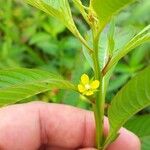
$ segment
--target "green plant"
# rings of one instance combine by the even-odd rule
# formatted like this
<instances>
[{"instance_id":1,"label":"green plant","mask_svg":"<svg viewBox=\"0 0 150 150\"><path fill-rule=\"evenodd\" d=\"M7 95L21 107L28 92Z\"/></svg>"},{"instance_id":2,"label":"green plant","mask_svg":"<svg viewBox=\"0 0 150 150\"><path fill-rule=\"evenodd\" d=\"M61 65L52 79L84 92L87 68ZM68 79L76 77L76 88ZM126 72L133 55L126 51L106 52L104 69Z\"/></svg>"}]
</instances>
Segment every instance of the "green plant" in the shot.
<instances>
[{"instance_id":1,"label":"green plant","mask_svg":"<svg viewBox=\"0 0 150 150\"><path fill-rule=\"evenodd\" d=\"M136 47L150 40L150 25L148 25L138 33L137 32L129 35L120 41L121 36L118 36L119 29L115 27L115 16L121 9L130 4L134 0L122 0L124 1L116 0L115 1L109 0L91 0L88 6L84 6L80 0L73 0L75 7L79 10L90 29L86 34L85 37L79 32L73 19L70 7L68 0L25 0L31 5L36 7L64 23L64 24L83 45L83 52L93 71L93 79L90 80L87 75L82 75L80 84L76 85L65 80L61 77L44 71L32 69L23 69L25 68L2 70L0 72L0 104L2 105L15 103L19 101L40 93L48 91L53 88L66 89L72 90L84 96L87 101L92 104L93 110L95 115L96 127L96 139L97 149L102 150L106 149L109 144L117 138L119 130L129 118L142 109L150 105L150 82L148 79L150 72L150 67L148 67L138 74L125 85L116 95L113 99L108 111L108 116L110 124L110 130L108 136L104 138L103 131L103 127L104 109L106 93L111 75L115 67L119 60ZM38 42L34 38L31 43Z\"/></svg>"},{"instance_id":2,"label":"green plant","mask_svg":"<svg viewBox=\"0 0 150 150\"><path fill-rule=\"evenodd\" d=\"M150 146L149 140L150 138L150 128L148 128L148 127L150 123L150 115L146 114L147 115L139 116L135 116L128 121L125 125L125 127L133 132L140 137L142 145L142 150L148 150Z\"/></svg>"}]
</instances>

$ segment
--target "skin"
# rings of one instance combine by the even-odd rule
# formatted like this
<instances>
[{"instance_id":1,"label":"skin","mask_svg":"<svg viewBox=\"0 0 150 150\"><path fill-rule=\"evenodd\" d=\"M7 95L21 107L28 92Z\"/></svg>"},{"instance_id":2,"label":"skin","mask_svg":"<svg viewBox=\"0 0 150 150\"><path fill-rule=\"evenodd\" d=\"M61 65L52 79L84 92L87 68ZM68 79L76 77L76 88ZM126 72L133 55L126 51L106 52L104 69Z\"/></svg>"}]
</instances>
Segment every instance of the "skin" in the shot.
<instances>
[{"instance_id":1,"label":"skin","mask_svg":"<svg viewBox=\"0 0 150 150\"><path fill-rule=\"evenodd\" d=\"M63 105L57 104L50 104L38 102L31 103L15 105L4 107L0 109L0 150L94 150L95 142L94 143L95 137L95 129L94 116L92 112L80 109L70 106ZM107 150L140 150L140 144L139 140L136 135L123 128L120 131L120 135L115 142L111 144ZM109 126L108 125L108 121L106 117L104 123L105 128L104 129L104 133L107 134Z\"/></svg>"}]
</instances>

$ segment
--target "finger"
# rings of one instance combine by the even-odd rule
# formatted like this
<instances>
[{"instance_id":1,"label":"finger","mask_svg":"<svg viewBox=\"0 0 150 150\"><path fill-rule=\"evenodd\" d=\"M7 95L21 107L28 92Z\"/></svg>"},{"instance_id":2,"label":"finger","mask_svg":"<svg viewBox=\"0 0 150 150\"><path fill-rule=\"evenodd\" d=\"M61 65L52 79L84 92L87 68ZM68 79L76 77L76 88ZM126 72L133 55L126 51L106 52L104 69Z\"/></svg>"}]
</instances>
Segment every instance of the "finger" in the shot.
<instances>
[{"instance_id":1,"label":"finger","mask_svg":"<svg viewBox=\"0 0 150 150\"><path fill-rule=\"evenodd\" d=\"M76 150L74 149L69 149L57 147L49 147L45 149L48 150ZM75 149L78 150L98 150L94 148L78 148L80 149ZM38 150L42 150L44 149L40 149Z\"/></svg>"},{"instance_id":2,"label":"finger","mask_svg":"<svg viewBox=\"0 0 150 150\"><path fill-rule=\"evenodd\" d=\"M94 148L85 148L73 149L69 149L57 147L49 147L45 149L48 150L98 150ZM42 150L44 149L39 149Z\"/></svg>"},{"instance_id":3,"label":"finger","mask_svg":"<svg viewBox=\"0 0 150 150\"><path fill-rule=\"evenodd\" d=\"M3 107L0 111L0 149L11 150L15 149L27 150L25 149L32 150L37 149L43 144L47 146L54 146L71 149L75 149L79 147L89 147L94 146L95 136L94 132L95 128L93 114L85 110L79 109L69 106L52 104L42 103L30 103L28 104L24 104L11 106L4 108Z\"/></svg>"},{"instance_id":4,"label":"finger","mask_svg":"<svg viewBox=\"0 0 150 150\"><path fill-rule=\"evenodd\" d=\"M31 150L38 149L42 143L49 146L54 146L71 149L76 149L80 147L93 147L95 138L95 129L93 113L83 110L79 109L69 106L50 104L42 103L30 103L28 104L19 105L11 106L7 107L0 110L0 119L1 117L0 124L0 149L10 150L25 149ZM119 136L118 141L123 144L121 146L126 146L126 150L130 150L133 146L131 148L130 140L124 144L123 143L126 137L123 136L123 132L121 139ZM139 144L137 138L127 131L126 133L129 137L136 139L134 145L134 150L138 150L137 147ZM116 146L114 142L110 148L110 149ZM108 130L108 125L105 125L105 131Z\"/></svg>"},{"instance_id":5,"label":"finger","mask_svg":"<svg viewBox=\"0 0 150 150\"><path fill-rule=\"evenodd\" d=\"M81 149L77 149L80 150L98 150L94 148L83 148Z\"/></svg>"},{"instance_id":6,"label":"finger","mask_svg":"<svg viewBox=\"0 0 150 150\"><path fill-rule=\"evenodd\" d=\"M49 146L51 147L42 148L37 150L76 150L74 149L70 149L59 147L55 147Z\"/></svg>"},{"instance_id":7,"label":"finger","mask_svg":"<svg viewBox=\"0 0 150 150\"><path fill-rule=\"evenodd\" d=\"M41 140L40 137L40 131L39 118L37 106L36 107L31 104L23 104L21 105L17 105L5 107L0 109L0 150L34 150L39 148Z\"/></svg>"}]
</instances>

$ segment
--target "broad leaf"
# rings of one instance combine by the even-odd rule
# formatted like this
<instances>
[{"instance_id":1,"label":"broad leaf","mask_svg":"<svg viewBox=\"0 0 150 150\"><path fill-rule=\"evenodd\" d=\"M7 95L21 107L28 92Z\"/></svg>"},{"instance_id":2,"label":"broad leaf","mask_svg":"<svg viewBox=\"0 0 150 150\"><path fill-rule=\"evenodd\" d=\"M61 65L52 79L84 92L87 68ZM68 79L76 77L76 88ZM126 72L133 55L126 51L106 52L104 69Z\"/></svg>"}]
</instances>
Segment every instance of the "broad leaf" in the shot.
<instances>
[{"instance_id":1,"label":"broad leaf","mask_svg":"<svg viewBox=\"0 0 150 150\"><path fill-rule=\"evenodd\" d=\"M106 72L115 64L123 57L127 54L132 50L138 46L146 42L149 42L150 40L150 25L147 26L139 33L130 40L121 48L117 51L116 52L109 63L107 67L106 69L105 67L105 72Z\"/></svg>"},{"instance_id":2,"label":"broad leaf","mask_svg":"<svg viewBox=\"0 0 150 150\"><path fill-rule=\"evenodd\" d=\"M111 17L127 5L131 3L134 0L91 0L91 6L95 11L100 21L100 23L107 23L111 18Z\"/></svg>"},{"instance_id":3,"label":"broad leaf","mask_svg":"<svg viewBox=\"0 0 150 150\"><path fill-rule=\"evenodd\" d=\"M150 116L148 113L147 115L135 116L128 121L125 125L125 127L135 133L137 136L142 137L146 136L150 136L150 127L149 129L150 123Z\"/></svg>"},{"instance_id":4,"label":"broad leaf","mask_svg":"<svg viewBox=\"0 0 150 150\"><path fill-rule=\"evenodd\" d=\"M144 115L140 116L136 116L129 120L125 125L125 127L129 130L133 132L137 135L138 135L141 141L142 145L142 150L149 150L150 146L150 127L149 129L150 123L150 115Z\"/></svg>"},{"instance_id":5,"label":"broad leaf","mask_svg":"<svg viewBox=\"0 0 150 150\"><path fill-rule=\"evenodd\" d=\"M16 69L4 70L0 71L0 105L9 104L15 103L23 99L25 99L37 94L48 91L49 90L53 88L65 89L69 89L73 90L77 89L72 84L67 81L63 80L62 77L44 71L32 69L26 69L22 68L20 69Z\"/></svg>"},{"instance_id":6,"label":"broad leaf","mask_svg":"<svg viewBox=\"0 0 150 150\"><path fill-rule=\"evenodd\" d=\"M142 109L150 105L150 82L149 78L150 72L150 67L148 67L143 71L141 72L137 75L124 86L117 94L113 99L111 105L109 109L108 114L110 125L110 132L106 141L105 146L112 142L117 135L118 130L121 128L126 121L136 113Z\"/></svg>"},{"instance_id":7,"label":"broad leaf","mask_svg":"<svg viewBox=\"0 0 150 150\"><path fill-rule=\"evenodd\" d=\"M142 138L141 137L142 149L143 150L149 150L150 146L150 136L146 136Z\"/></svg>"}]
</instances>

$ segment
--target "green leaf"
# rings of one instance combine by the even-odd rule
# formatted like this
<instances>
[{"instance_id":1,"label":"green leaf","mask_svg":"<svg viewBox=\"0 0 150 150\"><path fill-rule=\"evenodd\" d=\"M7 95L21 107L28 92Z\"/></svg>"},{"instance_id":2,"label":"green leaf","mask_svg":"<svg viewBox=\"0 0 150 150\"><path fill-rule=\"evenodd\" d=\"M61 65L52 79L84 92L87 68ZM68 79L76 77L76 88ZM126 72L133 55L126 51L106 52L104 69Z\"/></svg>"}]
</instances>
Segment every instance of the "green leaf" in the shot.
<instances>
[{"instance_id":1,"label":"green leaf","mask_svg":"<svg viewBox=\"0 0 150 150\"><path fill-rule=\"evenodd\" d=\"M120 50L116 54L113 59L117 60L117 61L119 60L129 52L136 47L146 42L150 41L150 25L147 26L139 33L134 37Z\"/></svg>"},{"instance_id":2,"label":"green leaf","mask_svg":"<svg viewBox=\"0 0 150 150\"><path fill-rule=\"evenodd\" d=\"M130 26L125 26L127 27L116 27L116 30L114 34L114 38L115 44L113 53L115 56L117 52L118 53L131 39L135 36L135 32L136 32L134 27Z\"/></svg>"},{"instance_id":3,"label":"green leaf","mask_svg":"<svg viewBox=\"0 0 150 150\"><path fill-rule=\"evenodd\" d=\"M108 114L110 125L110 132L107 139L105 143L105 146L109 144L113 140L116 135L118 131L129 118L130 118L136 113L146 107L150 105L150 82L149 78L150 72L150 66L145 69L145 70L141 72L129 81L117 94L113 99L111 105L109 109Z\"/></svg>"},{"instance_id":4,"label":"green leaf","mask_svg":"<svg viewBox=\"0 0 150 150\"><path fill-rule=\"evenodd\" d=\"M71 12L68 0L26 0L28 4L29 4L36 7L37 8L54 17L61 21L79 40L91 51L91 50L90 46L89 48L85 40L80 33L77 28L74 22Z\"/></svg>"},{"instance_id":5,"label":"green leaf","mask_svg":"<svg viewBox=\"0 0 150 150\"><path fill-rule=\"evenodd\" d=\"M23 99L25 99L43 92L45 92L53 88L66 89L76 90L75 86L69 82L64 80L62 77L52 74L48 72L43 71L34 69L27 69L22 68L18 69L2 70L0 72L0 105L9 104L15 103Z\"/></svg>"},{"instance_id":6,"label":"green leaf","mask_svg":"<svg viewBox=\"0 0 150 150\"><path fill-rule=\"evenodd\" d=\"M111 92L117 90L121 87L123 86L123 83L124 85L127 81L129 77L129 74L121 74L123 75L119 75L114 79L110 81L110 84L108 88L108 92Z\"/></svg>"},{"instance_id":7,"label":"green leaf","mask_svg":"<svg viewBox=\"0 0 150 150\"><path fill-rule=\"evenodd\" d=\"M45 52L45 53L56 56L57 54L58 56L58 52L60 48L59 47L59 43L55 40L48 34L46 33L40 32L38 33L33 35L31 39L29 40L29 44L37 46L39 48Z\"/></svg>"},{"instance_id":8,"label":"green leaf","mask_svg":"<svg viewBox=\"0 0 150 150\"><path fill-rule=\"evenodd\" d=\"M82 50L85 57L90 66L94 69L94 63L93 65L92 55L84 45L82 45ZM92 34L90 30L89 32L87 32L86 36L86 40L88 44L89 45L93 45L92 38Z\"/></svg>"},{"instance_id":9,"label":"green leaf","mask_svg":"<svg viewBox=\"0 0 150 150\"><path fill-rule=\"evenodd\" d=\"M48 22L42 22L42 25L46 32L47 31L49 33L50 33L49 37L50 35L53 36L55 38L56 38L58 34L63 33L61 32L65 31L66 28L64 24L63 24L57 19L50 17L49 16ZM56 27L57 25L57 29Z\"/></svg>"},{"instance_id":10,"label":"green leaf","mask_svg":"<svg viewBox=\"0 0 150 150\"><path fill-rule=\"evenodd\" d=\"M144 115L142 116L136 116L129 120L125 125L126 128L136 134L140 138L142 146L142 150L149 150L150 146L150 127L149 129L150 123L150 115Z\"/></svg>"},{"instance_id":11,"label":"green leaf","mask_svg":"<svg viewBox=\"0 0 150 150\"><path fill-rule=\"evenodd\" d=\"M34 6L48 14L58 19L59 20L60 20L72 31L75 25L74 26L74 21L73 21L68 0L54 0L56 1L52 0L26 0L30 5Z\"/></svg>"},{"instance_id":12,"label":"green leaf","mask_svg":"<svg viewBox=\"0 0 150 150\"><path fill-rule=\"evenodd\" d=\"M47 33L41 32L37 32L39 33L34 34L31 38L29 42L29 44L33 45L34 44L38 44L39 42L50 41L51 40L51 36Z\"/></svg>"},{"instance_id":13,"label":"green leaf","mask_svg":"<svg viewBox=\"0 0 150 150\"><path fill-rule=\"evenodd\" d=\"M141 137L142 148L140 149L145 150L149 150L150 148L150 136L146 136L142 138Z\"/></svg>"},{"instance_id":14,"label":"green leaf","mask_svg":"<svg viewBox=\"0 0 150 150\"><path fill-rule=\"evenodd\" d=\"M115 20L113 19L110 24L109 30L108 33L108 47L109 55L112 56L115 45L114 37L115 29Z\"/></svg>"},{"instance_id":15,"label":"green leaf","mask_svg":"<svg viewBox=\"0 0 150 150\"><path fill-rule=\"evenodd\" d=\"M101 34L101 35L99 39L99 55L100 69L102 70L104 66L105 66L108 60L108 53L107 46L108 44L106 30L108 29L105 29ZM92 68L93 68L93 64L92 55L84 45L82 49L85 56L85 57ZM93 32L89 31L86 36L86 41L87 41L89 46L92 45L93 45L92 37L92 33Z\"/></svg>"},{"instance_id":16,"label":"green leaf","mask_svg":"<svg viewBox=\"0 0 150 150\"><path fill-rule=\"evenodd\" d=\"M117 50L121 48L125 45L125 42L129 41L133 36L134 35L134 31L133 28L130 27L122 29L123 28L116 28L116 31L114 28L114 22L112 22L109 26L109 31L107 26L102 32L99 39L99 55L100 69L102 70L104 68L108 61L110 56L117 52L114 50ZM85 57L92 68L93 68L92 54L91 54L85 46L84 45L82 49L85 56ZM93 45L92 37L92 33L90 30L86 35L86 40L88 43L88 44L90 48L92 44Z\"/></svg>"},{"instance_id":17,"label":"green leaf","mask_svg":"<svg viewBox=\"0 0 150 150\"><path fill-rule=\"evenodd\" d=\"M100 21L100 23L107 23L111 18L111 17L123 8L132 2L134 0L91 0L91 6L95 11Z\"/></svg>"},{"instance_id":18,"label":"green leaf","mask_svg":"<svg viewBox=\"0 0 150 150\"><path fill-rule=\"evenodd\" d=\"M106 72L115 64L123 57L127 54L132 50L138 46L146 42L150 41L150 25L147 26L140 32L135 36L120 49L117 51L116 52L113 56L111 60L107 66L107 68L105 68L105 72Z\"/></svg>"},{"instance_id":19,"label":"green leaf","mask_svg":"<svg viewBox=\"0 0 150 150\"><path fill-rule=\"evenodd\" d=\"M125 127L129 130L135 133L137 136L142 137L146 136L150 136L150 127L149 129L150 121L150 116L148 113L147 115L137 116L135 116L128 121L124 126Z\"/></svg>"},{"instance_id":20,"label":"green leaf","mask_svg":"<svg viewBox=\"0 0 150 150\"><path fill-rule=\"evenodd\" d=\"M131 53L131 57L129 61L129 65L132 67L137 67L138 65L142 66L140 65L144 65L144 63L142 61L145 59L146 53L147 52L149 51L149 44L144 44L146 45L142 45L137 48Z\"/></svg>"}]
</instances>

